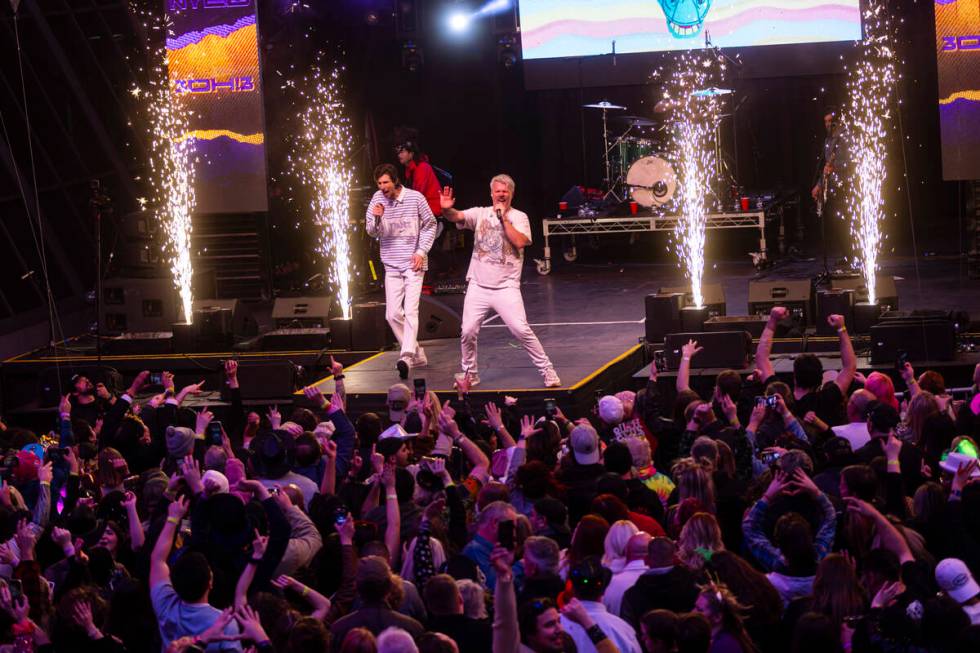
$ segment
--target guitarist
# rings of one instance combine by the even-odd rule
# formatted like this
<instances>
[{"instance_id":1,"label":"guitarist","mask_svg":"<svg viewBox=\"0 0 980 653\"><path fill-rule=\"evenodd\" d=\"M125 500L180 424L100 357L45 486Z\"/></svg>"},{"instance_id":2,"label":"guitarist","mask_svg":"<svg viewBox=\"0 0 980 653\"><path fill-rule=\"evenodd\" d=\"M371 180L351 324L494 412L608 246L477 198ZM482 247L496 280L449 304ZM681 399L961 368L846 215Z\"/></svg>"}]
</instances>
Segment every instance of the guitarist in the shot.
<instances>
[{"instance_id":1,"label":"guitarist","mask_svg":"<svg viewBox=\"0 0 980 653\"><path fill-rule=\"evenodd\" d=\"M826 206L833 182L840 179L840 175L835 173L839 171L844 162L846 145L843 139L843 130L835 108L829 106L823 117L826 133L824 140L818 167L815 176L815 183L811 191L811 195L816 204L816 213L821 222L821 229L823 233L824 245L826 249L828 237L834 238L834 236L826 232Z\"/></svg>"}]
</instances>

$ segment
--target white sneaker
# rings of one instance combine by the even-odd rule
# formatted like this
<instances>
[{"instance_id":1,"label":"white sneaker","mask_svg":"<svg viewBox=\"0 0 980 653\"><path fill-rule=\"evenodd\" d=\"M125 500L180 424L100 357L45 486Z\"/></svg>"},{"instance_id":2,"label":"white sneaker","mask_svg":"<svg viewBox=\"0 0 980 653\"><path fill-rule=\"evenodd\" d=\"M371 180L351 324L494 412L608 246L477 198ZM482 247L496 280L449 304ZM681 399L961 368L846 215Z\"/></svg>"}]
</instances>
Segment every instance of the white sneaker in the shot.
<instances>
[{"instance_id":1,"label":"white sneaker","mask_svg":"<svg viewBox=\"0 0 980 653\"><path fill-rule=\"evenodd\" d=\"M562 384L554 368L548 368L543 372L544 382L544 386L550 388L560 387Z\"/></svg>"},{"instance_id":2,"label":"white sneaker","mask_svg":"<svg viewBox=\"0 0 980 653\"><path fill-rule=\"evenodd\" d=\"M410 364L412 368L421 367L425 367L428 363L427 358L423 349L419 347L414 357L410 358Z\"/></svg>"},{"instance_id":3,"label":"white sneaker","mask_svg":"<svg viewBox=\"0 0 980 653\"><path fill-rule=\"evenodd\" d=\"M480 379L478 374L469 374L469 387L472 388L480 384ZM467 374L462 372L454 375L455 380L454 384L454 388L458 389L460 381L463 381Z\"/></svg>"}]
</instances>

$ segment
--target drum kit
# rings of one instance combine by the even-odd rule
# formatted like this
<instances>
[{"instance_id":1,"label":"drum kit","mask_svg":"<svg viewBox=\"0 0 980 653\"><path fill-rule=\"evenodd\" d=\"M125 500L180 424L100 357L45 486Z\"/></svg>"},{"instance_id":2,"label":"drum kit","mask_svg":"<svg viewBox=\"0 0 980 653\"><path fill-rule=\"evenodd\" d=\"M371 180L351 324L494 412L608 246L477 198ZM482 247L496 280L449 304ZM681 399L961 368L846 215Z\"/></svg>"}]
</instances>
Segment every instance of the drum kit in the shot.
<instances>
[{"instance_id":1,"label":"drum kit","mask_svg":"<svg viewBox=\"0 0 980 653\"><path fill-rule=\"evenodd\" d=\"M666 131L669 127L669 121L665 120L661 123L644 117L632 115L620 115L610 118L609 112L624 111L628 108L603 100L595 103L583 105L584 108L602 110L602 120L606 198L612 197L619 201L626 199L626 195L640 206L647 208L664 207L673 199L677 184L676 174L667 154L663 136L656 133ZM732 94L732 89L716 88L706 88L692 92L692 97L701 98ZM655 113L668 117L678 107L674 101L662 100L654 106ZM621 133L611 140L609 122L623 127Z\"/></svg>"}]
</instances>

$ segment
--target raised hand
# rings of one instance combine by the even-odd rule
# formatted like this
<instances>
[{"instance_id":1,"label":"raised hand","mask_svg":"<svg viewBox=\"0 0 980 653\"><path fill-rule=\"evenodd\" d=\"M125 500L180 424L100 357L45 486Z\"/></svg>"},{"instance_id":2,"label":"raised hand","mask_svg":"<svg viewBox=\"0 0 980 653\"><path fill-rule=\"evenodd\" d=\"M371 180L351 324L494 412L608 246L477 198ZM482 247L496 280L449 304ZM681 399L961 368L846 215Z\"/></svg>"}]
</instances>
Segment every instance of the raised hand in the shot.
<instances>
[{"instance_id":1,"label":"raised hand","mask_svg":"<svg viewBox=\"0 0 980 653\"><path fill-rule=\"evenodd\" d=\"M22 560L33 560L36 537L29 521L25 518L18 521L17 527L14 539L20 552L20 556Z\"/></svg>"},{"instance_id":2,"label":"raised hand","mask_svg":"<svg viewBox=\"0 0 980 653\"><path fill-rule=\"evenodd\" d=\"M226 379L230 382L237 379L238 365L238 361L233 359L225 360L224 366L224 370L226 377Z\"/></svg>"},{"instance_id":3,"label":"raised hand","mask_svg":"<svg viewBox=\"0 0 980 653\"><path fill-rule=\"evenodd\" d=\"M722 411L729 423L733 423L737 422L737 406L728 394L724 393L720 393L718 401Z\"/></svg>"},{"instance_id":4,"label":"raised hand","mask_svg":"<svg viewBox=\"0 0 980 653\"><path fill-rule=\"evenodd\" d=\"M52 541L62 549L64 549L71 545L71 533L69 530L58 527L53 527L51 534Z\"/></svg>"},{"instance_id":5,"label":"raised hand","mask_svg":"<svg viewBox=\"0 0 980 653\"><path fill-rule=\"evenodd\" d=\"M498 431L503 428L503 423L500 409L492 402L488 402L485 406L488 424L493 430Z\"/></svg>"},{"instance_id":6,"label":"raised hand","mask_svg":"<svg viewBox=\"0 0 980 653\"><path fill-rule=\"evenodd\" d=\"M376 447L372 447L372 451L370 457L370 461L372 472L379 475L384 471L384 463L385 459L384 455L376 451Z\"/></svg>"},{"instance_id":7,"label":"raised hand","mask_svg":"<svg viewBox=\"0 0 980 653\"><path fill-rule=\"evenodd\" d=\"M206 407L196 414L196 419L195 434L202 434L206 432L209 424L213 421L214 415Z\"/></svg>"},{"instance_id":8,"label":"raised hand","mask_svg":"<svg viewBox=\"0 0 980 653\"><path fill-rule=\"evenodd\" d=\"M521 438L528 438L538 432L538 430L535 425L533 416L525 415L521 419Z\"/></svg>"},{"instance_id":9,"label":"raised hand","mask_svg":"<svg viewBox=\"0 0 980 653\"><path fill-rule=\"evenodd\" d=\"M166 371L161 372L162 387L166 390L174 391L174 376L172 372Z\"/></svg>"},{"instance_id":10,"label":"raised hand","mask_svg":"<svg viewBox=\"0 0 980 653\"><path fill-rule=\"evenodd\" d=\"M440 207L443 209L450 209L454 206L455 200L452 187L445 186L440 194Z\"/></svg>"},{"instance_id":11,"label":"raised hand","mask_svg":"<svg viewBox=\"0 0 980 653\"><path fill-rule=\"evenodd\" d=\"M304 397L320 409L327 407L327 401L319 387L315 385L310 385L303 388Z\"/></svg>"},{"instance_id":12,"label":"raised hand","mask_svg":"<svg viewBox=\"0 0 980 653\"><path fill-rule=\"evenodd\" d=\"M195 494L203 490L202 477L199 463L189 454L182 459L180 466L182 476L190 488Z\"/></svg>"},{"instance_id":13,"label":"raised hand","mask_svg":"<svg viewBox=\"0 0 980 653\"><path fill-rule=\"evenodd\" d=\"M763 497L770 503L780 494L786 490L790 483L790 478L785 472L778 470L773 477Z\"/></svg>"},{"instance_id":14,"label":"raised hand","mask_svg":"<svg viewBox=\"0 0 980 653\"><path fill-rule=\"evenodd\" d=\"M791 483L793 488L791 491L792 494L807 494L814 497L819 496L820 492L819 488L814 484L812 480L800 466L794 470Z\"/></svg>"},{"instance_id":15,"label":"raised hand","mask_svg":"<svg viewBox=\"0 0 980 653\"><path fill-rule=\"evenodd\" d=\"M181 394L185 396L191 394L199 394L203 391L202 388L206 381L202 379L202 380L195 384L191 384L185 387L181 390Z\"/></svg>"},{"instance_id":16,"label":"raised hand","mask_svg":"<svg viewBox=\"0 0 980 653\"><path fill-rule=\"evenodd\" d=\"M231 607L223 610L217 619L205 630L196 636L198 641L203 644L207 644L215 642L232 641L241 639L241 635L237 634L227 634L224 632L229 624L236 617Z\"/></svg>"},{"instance_id":17,"label":"raised hand","mask_svg":"<svg viewBox=\"0 0 980 653\"><path fill-rule=\"evenodd\" d=\"M180 496L168 506L168 518L176 519L178 522L184 518L189 508L189 503L186 497Z\"/></svg>"},{"instance_id":18,"label":"raised hand","mask_svg":"<svg viewBox=\"0 0 980 653\"><path fill-rule=\"evenodd\" d=\"M899 460L900 452L903 444L901 440L895 436L893 431L889 433L889 434L883 445L883 448L886 455L886 462Z\"/></svg>"},{"instance_id":19,"label":"raised hand","mask_svg":"<svg viewBox=\"0 0 980 653\"><path fill-rule=\"evenodd\" d=\"M46 483L50 484L53 478L53 461L49 461L38 468L38 479L41 484Z\"/></svg>"},{"instance_id":20,"label":"raised hand","mask_svg":"<svg viewBox=\"0 0 980 653\"><path fill-rule=\"evenodd\" d=\"M335 523L335 527L338 532L340 540L342 545L352 545L355 532L355 521L349 513L343 523Z\"/></svg>"},{"instance_id":21,"label":"raised hand","mask_svg":"<svg viewBox=\"0 0 980 653\"><path fill-rule=\"evenodd\" d=\"M63 415L67 414L70 415L71 411L71 404L70 399L71 395L70 393L62 397L59 403L59 413Z\"/></svg>"},{"instance_id":22,"label":"raised hand","mask_svg":"<svg viewBox=\"0 0 980 653\"><path fill-rule=\"evenodd\" d=\"M958 494L963 490L970 481L974 472L978 467L978 459L970 459L969 461L961 462L955 473L951 483L951 491Z\"/></svg>"},{"instance_id":23,"label":"raised hand","mask_svg":"<svg viewBox=\"0 0 980 653\"><path fill-rule=\"evenodd\" d=\"M377 203L372 206L371 212L375 218L381 218L384 213L384 205L380 203Z\"/></svg>"},{"instance_id":24,"label":"raised hand","mask_svg":"<svg viewBox=\"0 0 980 653\"><path fill-rule=\"evenodd\" d=\"M845 321L844 316L837 314L833 314L828 316L827 321L830 326L837 331L839 331L845 327Z\"/></svg>"},{"instance_id":25,"label":"raised hand","mask_svg":"<svg viewBox=\"0 0 980 653\"><path fill-rule=\"evenodd\" d=\"M259 533L258 529L254 529L254 538L252 542L253 558L260 559L265 555L269 540L269 536L263 536Z\"/></svg>"},{"instance_id":26,"label":"raised hand","mask_svg":"<svg viewBox=\"0 0 980 653\"><path fill-rule=\"evenodd\" d=\"M108 401L111 399L111 395L109 391L104 384L100 382L96 384L96 396L104 401Z\"/></svg>"},{"instance_id":27,"label":"raised hand","mask_svg":"<svg viewBox=\"0 0 980 653\"><path fill-rule=\"evenodd\" d=\"M703 347L699 347L697 341L692 339L682 346L682 356L689 359L698 353L703 350Z\"/></svg>"},{"instance_id":28,"label":"raised hand","mask_svg":"<svg viewBox=\"0 0 980 653\"><path fill-rule=\"evenodd\" d=\"M344 369L343 365L339 362L335 360L333 356L330 356L330 362L331 374L335 377L339 376L343 374Z\"/></svg>"},{"instance_id":29,"label":"raised hand","mask_svg":"<svg viewBox=\"0 0 980 653\"><path fill-rule=\"evenodd\" d=\"M151 373L147 370L143 370L136 375L127 392L133 399L147 383Z\"/></svg>"},{"instance_id":30,"label":"raised hand","mask_svg":"<svg viewBox=\"0 0 980 653\"><path fill-rule=\"evenodd\" d=\"M441 515L446 505L446 501L443 497L434 501L427 506L426 507L423 513L424 518L430 521Z\"/></svg>"},{"instance_id":31,"label":"raised hand","mask_svg":"<svg viewBox=\"0 0 980 653\"><path fill-rule=\"evenodd\" d=\"M514 553L511 551L500 546L495 546L490 555L490 561L492 566L498 577L509 576L512 572L512 568L514 561Z\"/></svg>"},{"instance_id":32,"label":"raised hand","mask_svg":"<svg viewBox=\"0 0 980 653\"><path fill-rule=\"evenodd\" d=\"M562 615L574 622L587 629L593 626L595 622L586 610L582 603L577 598L573 598L565 604L561 611Z\"/></svg>"},{"instance_id":33,"label":"raised hand","mask_svg":"<svg viewBox=\"0 0 980 653\"><path fill-rule=\"evenodd\" d=\"M245 605L236 613L235 617L241 628L243 638L258 643L269 641L269 638L262 626L258 615L250 606Z\"/></svg>"},{"instance_id":34,"label":"raised hand","mask_svg":"<svg viewBox=\"0 0 980 653\"><path fill-rule=\"evenodd\" d=\"M270 423L271 428L274 430L279 429L281 422L282 417L276 405L269 406L268 413L267 413Z\"/></svg>"},{"instance_id":35,"label":"raised hand","mask_svg":"<svg viewBox=\"0 0 980 653\"><path fill-rule=\"evenodd\" d=\"M770 322L779 322L785 319L789 314L788 308L781 306L774 306L770 312Z\"/></svg>"}]
</instances>

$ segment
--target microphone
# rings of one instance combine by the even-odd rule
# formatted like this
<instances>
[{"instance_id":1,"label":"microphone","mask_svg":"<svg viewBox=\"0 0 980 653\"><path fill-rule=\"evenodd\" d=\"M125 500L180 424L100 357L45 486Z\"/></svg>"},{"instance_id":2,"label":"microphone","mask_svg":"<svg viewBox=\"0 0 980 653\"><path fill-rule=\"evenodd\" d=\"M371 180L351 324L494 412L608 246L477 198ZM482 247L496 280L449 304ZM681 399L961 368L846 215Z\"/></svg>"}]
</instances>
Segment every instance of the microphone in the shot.
<instances>
[{"instance_id":1,"label":"microphone","mask_svg":"<svg viewBox=\"0 0 980 653\"><path fill-rule=\"evenodd\" d=\"M503 218L501 210L499 208L495 208L495 212L499 222L502 224L503 222Z\"/></svg>"}]
</instances>

